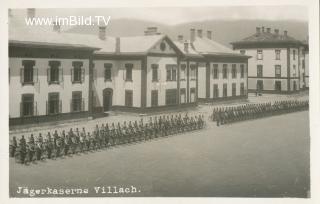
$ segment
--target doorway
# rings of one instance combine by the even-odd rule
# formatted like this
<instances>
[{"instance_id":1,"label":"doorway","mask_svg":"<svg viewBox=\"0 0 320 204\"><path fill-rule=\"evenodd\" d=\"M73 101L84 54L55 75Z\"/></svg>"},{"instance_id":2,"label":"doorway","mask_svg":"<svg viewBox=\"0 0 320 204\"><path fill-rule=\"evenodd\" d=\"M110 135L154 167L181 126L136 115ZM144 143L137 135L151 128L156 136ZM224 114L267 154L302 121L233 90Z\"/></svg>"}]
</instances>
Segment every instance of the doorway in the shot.
<instances>
[{"instance_id":1,"label":"doorway","mask_svg":"<svg viewBox=\"0 0 320 204\"><path fill-rule=\"evenodd\" d=\"M112 102L113 90L109 88L107 88L103 90L103 110L104 112L109 111L110 111L110 110L112 106Z\"/></svg>"}]
</instances>

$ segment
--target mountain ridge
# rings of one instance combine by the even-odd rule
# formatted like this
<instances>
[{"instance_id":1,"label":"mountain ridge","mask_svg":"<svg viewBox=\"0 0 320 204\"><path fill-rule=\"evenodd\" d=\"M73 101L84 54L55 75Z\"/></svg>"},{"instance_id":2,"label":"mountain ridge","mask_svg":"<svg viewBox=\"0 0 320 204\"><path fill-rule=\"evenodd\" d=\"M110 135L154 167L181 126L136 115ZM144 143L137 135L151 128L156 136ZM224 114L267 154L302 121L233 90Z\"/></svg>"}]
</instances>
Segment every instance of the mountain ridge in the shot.
<instances>
[{"instance_id":1,"label":"mountain ridge","mask_svg":"<svg viewBox=\"0 0 320 204\"><path fill-rule=\"evenodd\" d=\"M280 29L281 34L285 30L287 30L289 35L299 40L306 40L308 35L308 23L303 21L293 20L254 20L250 19L246 20L231 20L227 19L223 20L211 20L197 21L173 25L169 25L151 21L153 20L140 20L134 19L123 18L111 20L106 29L107 35L112 36L120 36L118 37L143 35L146 28L151 26L158 27L158 31L167 35L176 41L178 35L183 35L185 40L190 38L190 28L201 29L203 30L203 35L205 36L207 30L212 30L214 40L229 47L231 42L238 41L255 33L255 28L263 26L266 28L270 27L273 33L273 29ZM98 26L74 26L64 32L73 33L77 33L98 35Z\"/></svg>"}]
</instances>

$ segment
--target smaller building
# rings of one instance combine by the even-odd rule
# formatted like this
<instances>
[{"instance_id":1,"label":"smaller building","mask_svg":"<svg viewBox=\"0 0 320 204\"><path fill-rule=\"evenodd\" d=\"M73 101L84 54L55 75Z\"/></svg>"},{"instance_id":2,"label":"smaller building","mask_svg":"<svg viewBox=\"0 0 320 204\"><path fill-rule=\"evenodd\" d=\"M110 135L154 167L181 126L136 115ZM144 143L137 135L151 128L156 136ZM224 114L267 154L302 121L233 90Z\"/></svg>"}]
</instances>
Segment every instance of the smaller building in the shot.
<instances>
[{"instance_id":1,"label":"smaller building","mask_svg":"<svg viewBox=\"0 0 320 204\"><path fill-rule=\"evenodd\" d=\"M242 54L253 56L249 59L248 66L248 91L251 92L278 93L292 93L300 91L302 89L307 87L307 82L304 80L306 75L306 69L302 67L305 66L305 45L300 41L288 35L287 30L280 34L279 29L275 29L272 33L271 28L257 27L254 34L240 41L232 42L233 49Z\"/></svg>"}]
</instances>

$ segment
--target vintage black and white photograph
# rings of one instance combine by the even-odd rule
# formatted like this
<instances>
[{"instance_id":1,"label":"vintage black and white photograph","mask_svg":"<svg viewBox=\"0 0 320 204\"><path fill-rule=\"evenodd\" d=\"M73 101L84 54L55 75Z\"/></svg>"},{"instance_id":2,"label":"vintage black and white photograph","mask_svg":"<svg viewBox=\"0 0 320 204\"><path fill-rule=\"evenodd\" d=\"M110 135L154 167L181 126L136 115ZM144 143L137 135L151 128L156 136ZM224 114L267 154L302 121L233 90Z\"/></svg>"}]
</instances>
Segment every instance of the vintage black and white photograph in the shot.
<instances>
[{"instance_id":1,"label":"vintage black and white photograph","mask_svg":"<svg viewBox=\"0 0 320 204\"><path fill-rule=\"evenodd\" d=\"M310 198L310 137L309 106L309 69L319 69L309 66L309 13L307 5L242 5L178 7L168 5L164 7L129 7L61 8L43 8L31 7L25 4L23 8L8 8L8 76L9 98L9 136L2 139L8 139L9 198L69 197L222 197L261 198Z\"/></svg>"}]
</instances>

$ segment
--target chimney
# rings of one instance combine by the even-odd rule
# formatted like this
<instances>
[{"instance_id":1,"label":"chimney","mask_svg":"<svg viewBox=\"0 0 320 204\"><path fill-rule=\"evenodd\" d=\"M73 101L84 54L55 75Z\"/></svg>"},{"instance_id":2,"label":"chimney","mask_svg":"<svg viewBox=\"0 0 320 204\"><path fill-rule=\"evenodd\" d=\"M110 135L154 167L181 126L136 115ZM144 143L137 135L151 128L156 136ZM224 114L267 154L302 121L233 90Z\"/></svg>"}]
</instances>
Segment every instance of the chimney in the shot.
<instances>
[{"instance_id":1,"label":"chimney","mask_svg":"<svg viewBox=\"0 0 320 204\"><path fill-rule=\"evenodd\" d=\"M104 40L106 39L106 26L99 26L99 39Z\"/></svg>"},{"instance_id":2,"label":"chimney","mask_svg":"<svg viewBox=\"0 0 320 204\"><path fill-rule=\"evenodd\" d=\"M54 22L53 25L53 31L56 32L60 33L61 29L60 23L58 22Z\"/></svg>"},{"instance_id":3,"label":"chimney","mask_svg":"<svg viewBox=\"0 0 320 204\"><path fill-rule=\"evenodd\" d=\"M198 29L197 32L197 36L200 38L202 38L202 29Z\"/></svg>"},{"instance_id":4,"label":"chimney","mask_svg":"<svg viewBox=\"0 0 320 204\"><path fill-rule=\"evenodd\" d=\"M178 35L178 40L179 42L183 42L183 35Z\"/></svg>"},{"instance_id":5,"label":"chimney","mask_svg":"<svg viewBox=\"0 0 320 204\"><path fill-rule=\"evenodd\" d=\"M256 34L260 34L261 30L260 27L256 27Z\"/></svg>"},{"instance_id":6,"label":"chimney","mask_svg":"<svg viewBox=\"0 0 320 204\"><path fill-rule=\"evenodd\" d=\"M189 45L188 41L186 40L184 43L184 50L187 54L188 53Z\"/></svg>"},{"instance_id":7,"label":"chimney","mask_svg":"<svg viewBox=\"0 0 320 204\"><path fill-rule=\"evenodd\" d=\"M213 31L209 30L207 32L207 38L211 40L212 40L212 32Z\"/></svg>"},{"instance_id":8,"label":"chimney","mask_svg":"<svg viewBox=\"0 0 320 204\"><path fill-rule=\"evenodd\" d=\"M190 29L190 41L192 44L195 40L195 29L191 28L193 29Z\"/></svg>"},{"instance_id":9,"label":"chimney","mask_svg":"<svg viewBox=\"0 0 320 204\"><path fill-rule=\"evenodd\" d=\"M157 35L161 34L157 32L157 27L147 27L147 29L148 30L144 31L145 35Z\"/></svg>"},{"instance_id":10,"label":"chimney","mask_svg":"<svg viewBox=\"0 0 320 204\"><path fill-rule=\"evenodd\" d=\"M279 29L274 29L274 32L278 37L279 33Z\"/></svg>"},{"instance_id":11,"label":"chimney","mask_svg":"<svg viewBox=\"0 0 320 204\"><path fill-rule=\"evenodd\" d=\"M286 29L284 32L284 36L287 37L288 31Z\"/></svg>"},{"instance_id":12,"label":"chimney","mask_svg":"<svg viewBox=\"0 0 320 204\"><path fill-rule=\"evenodd\" d=\"M263 25L262 27L262 33L266 32L265 31L265 27Z\"/></svg>"},{"instance_id":13,"label":"chimney","mask_svg":"<svg viewBox=\"0 0 320 204\"><path fill-rule=\"evenodd\" d=\"M27 11L27 18L30 19L34 18L35 16L35 8L28 8Z\"/></svg>"},{"instance_id":14,"label":"chimney","mask_svg":"<svg viewBox=\"0 0 320 204\"><path fill-rule=\"evenodd\" d=\"M12 11L9 7L8 12L8 17L12 17Z\"/></svg>"},{"instance_id":15,"label":"chimney","mask_svg":"<svg viewBox=\"0 0 320 204\"><path fill-rule=\"evenodd\" d=\"M270 33L271 32L271 28L267 28L267 33Z\"/></svg>"}]
</instances>

